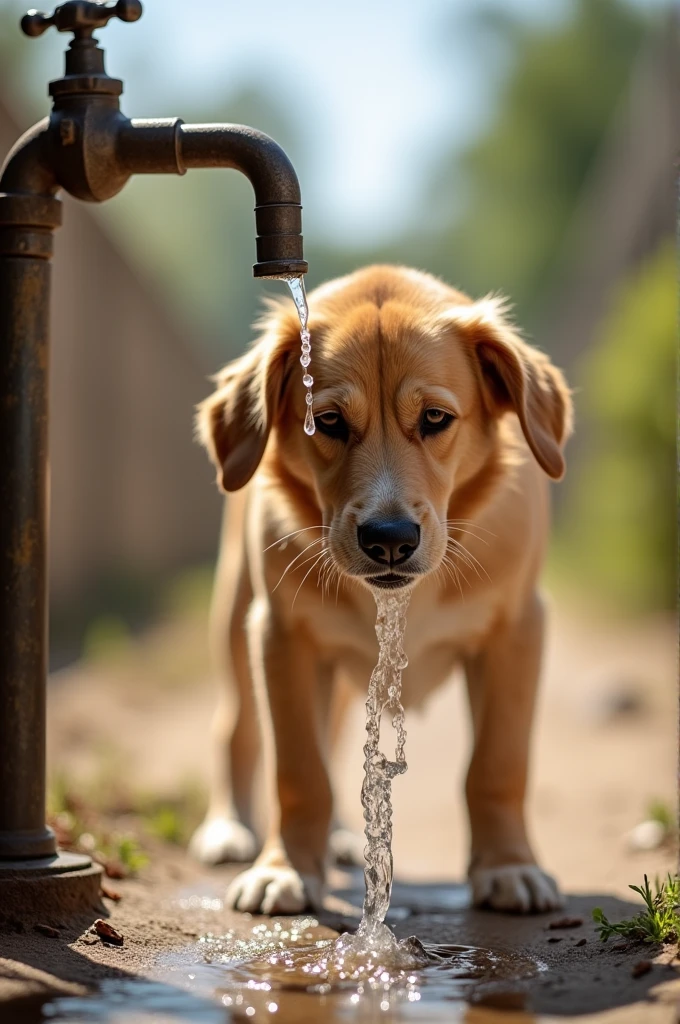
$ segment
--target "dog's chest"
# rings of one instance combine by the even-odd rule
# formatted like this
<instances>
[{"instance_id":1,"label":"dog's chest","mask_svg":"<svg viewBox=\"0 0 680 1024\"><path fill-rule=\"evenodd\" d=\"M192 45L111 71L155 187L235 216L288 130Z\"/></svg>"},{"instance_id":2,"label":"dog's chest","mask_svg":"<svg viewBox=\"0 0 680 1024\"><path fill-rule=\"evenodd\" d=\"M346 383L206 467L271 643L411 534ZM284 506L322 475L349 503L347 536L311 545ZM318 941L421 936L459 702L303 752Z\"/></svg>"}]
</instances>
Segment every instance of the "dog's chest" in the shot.
<instances>
[{"instance_id":1,"label":"dog's chest","mask_svg":"<svg viewBox=\"0 0 680 1024\"><path fill-rule=\"evenodd\" d=\"M479 650L494 620L494 606L488 594L470 595L466 600L433 603L422 599L416 590L408 609L405 648L410 663L403 676L403 701L405 706L416 704L447 677L460 659ZM377 660L378 647L375 632L375 606L370 599L359 607L326 607L321 615L316 617L315 630L321 647L332 653L341 669L362 692L366 692L369 676Z\"/></svg>"}]
</instances>

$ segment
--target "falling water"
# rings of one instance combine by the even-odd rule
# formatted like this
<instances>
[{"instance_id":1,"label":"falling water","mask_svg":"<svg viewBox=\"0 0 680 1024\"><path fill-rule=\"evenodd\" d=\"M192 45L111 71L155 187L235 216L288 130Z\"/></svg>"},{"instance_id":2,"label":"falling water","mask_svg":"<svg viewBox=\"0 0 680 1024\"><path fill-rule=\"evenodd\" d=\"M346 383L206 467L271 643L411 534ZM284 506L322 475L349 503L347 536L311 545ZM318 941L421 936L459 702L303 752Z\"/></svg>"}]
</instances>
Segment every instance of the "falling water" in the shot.
<instances>
[{"instance_id":1,"label":"falling water","mask_svg":"<svg viewBox=\"0 0 680 1024\"><path fill-rule=\"evenodd\" d=\"M366 706L366 742L364 746L364 780L361 793L367 843L364 852L366 864L364 873L366 889L361 923L355 936L343 935L336 941L340 950L354 957L377 951L395 964L413 967L427 960L426 952L417 940L409 939L398 942L384 920L389 906L393 880L391 787L393 778L406 772L404 710L401 703L402 672L408 663L403 646L410 593L390 594L378 591L374 594L377 607L376 632L379 644L378 662L371 675ZM392 712L392 724L396 734L395 760L389 760L379 748L381 719L384 711Z\"/></svg>"},{"instance_id":2,"label":"falling water","mask_svg":"<svg viewBox=\"0 0 680 1024\"><path fill-rule=\"evenodd\" d=\"M303 276L291 276L285 278L291 292L298 314L301 326L300 336L301 340L301 353L300 362L303 368L303 383L306 389L306 412L304 424L304 430L310 436L315 433L315 425L313 413L313 399L312 388L314 381L308 369L311 362L311 334L307 327L309 314Z\"/></svg>"},{"instance_id":3,"label":"falling water","mask_svg":"<svg viewBox=\"0 0 680 1024\"><path fill-rule=\"evenodd\" d=\"M376 632L379 644L379 659L370 679L367 703L366 742L364 746L364 779L361 794L365 823L365 876L366 890L361 923L355 935L343 934L336 942L330 956L325 955L325 963L345 964L348 960L356 962L375 956L406 969L427 961L427 955L421 944L412 938L398 942L384 921L389 905L393 881L391 788L393 777L406 772L404 711L400 701L402 672L408 663L403 647L409 593L390 594L375 592L377 609ZM307 327L309 313L302 276L286 277L300 319L302 352L303 382L307 390L304 429L309 436L315 432L312 387L314 381L308 369L311 362L311 336ZM395 760L389 760L379 749L381 717L385 710L392 712L392 723L396 733Z\"/></svg>"},{"instance_id":4,"label":"falling water","mask_svg":"<svg viewBox=\"0 0 680 1024\"><path fill-rule=\"evenodd\" d=\"M377 609L376 632L379 644L379 658L370 678L366 708L365 775L361 793L367 844L365 851L366 866L365 871L366 893L360 931L368 935L374 932L383 922L389 906L393 877L391 784L394 777L406 772L404 710L401 703L402 671L409 663L402 647L410 594L389 595L379 591L375 595ZM396 732L396 758L391 762L379 749L381 719L384 709L392 712L392 725Z\"/></svg>"}]
</instances>

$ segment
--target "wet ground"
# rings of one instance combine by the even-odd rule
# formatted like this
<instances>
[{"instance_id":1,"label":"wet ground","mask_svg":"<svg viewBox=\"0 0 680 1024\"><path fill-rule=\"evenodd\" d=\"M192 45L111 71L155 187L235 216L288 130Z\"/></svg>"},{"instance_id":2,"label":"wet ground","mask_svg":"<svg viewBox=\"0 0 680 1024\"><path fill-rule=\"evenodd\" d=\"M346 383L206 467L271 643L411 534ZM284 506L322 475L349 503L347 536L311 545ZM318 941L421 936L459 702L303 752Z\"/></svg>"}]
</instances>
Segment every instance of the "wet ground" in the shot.
<instances>
[{"instance_id":1,"label":"wet ground","mask_svg":"<svg viewBox=\"0 0 680 1024\"><path fill-rule=\"evenodd\" d=\"M317 959L339 932L357 927L363 880L358 872L336 872L336 887L325 914L316 919L258 919L225 910L221 897L233 868L200 875L178 855L173 862L148 873L146 879L115 883L123 898L103 911L123 936L123 946L108 945L90 931L94 914L60 928L58 937L50 938L30 927L0 937L0 994L21 996L20 1000L0 1005L1 1024L37 1024L41 1021L125 1024L191 1021L220 1024L233 1020L304 1022L433 1021L479 1024L544 1022L559 1018L640 1024L677 1024L680 995L680 966L675 949L599 942L590 918L593 896L571 896L565 911L524 919L471 910L464 886L396 884L390 921L399 938L414 935L439 958L423 968L372 971L372 979L347 977L329 990L327 977L303 972L302 965ZM597 900L610 918L617 919L638 910L632 903L610 897ZM570 918L569 927L549 927ZM295 967L286 973L286 959ZM648 959L648 969L637 966Z\"/></svg>"},{"instance_id":2,"label":"wet ground","mask_svg":"<svg viewBox=\"0 0 680 1024\"><path fill-rule=\"evenodd\" d=\"M220 899L235 869L201 870L174 846L150 846L151 864L134 880L110 883L124 898L78 920L34 922L0 932L0 1024L33 1024L45 1020L117 1024L236 1020L343 1021L463 1021L467 1024L526 1024L573 1018L586 1024L677 1024L678 967L675 950L599 943L590 917L595 905L616 921L640 909L627 885L674 868L676 856L672 843L650 850L633 849L628 836L654 799L674 807L676 750L675 633L672 622L618 623L558 610L553 624L535 736L533 780L528 812L539 855L570 895L566 911L527 919L469 910L466 889L456 882L464 876L466 826L460 785L469 743L462 687L453 685L436 694L424 710L407 714L409 772L395 783L394 849L397 878L390 919L399 937L415 934L427 945L472 947L480 952L451 951L451 961L407 974L404 984L360 993L349 987L336 994L281 990L257 968L244 970L234 943L250 940L258 921L225 910ZM157 631L118 663L76 667L56 680L50 690L50 760L71 775L172 794L189 777L207 773L205 736L215 696L209 676L190 676L203 654L204 625ZM360 792L364 713L356 706L344 737L336 793L348 825L361 825ZM338 932L356 925L363 894L361 873L335 872L332 898L319 925ZM107 945L89 931L96 914L106 915L125 937L122 947ZM549 923L566 915L583 923L553 930ZM55 938L34 930L35 923L57 926Z\"/></svg>"}]
</instances>

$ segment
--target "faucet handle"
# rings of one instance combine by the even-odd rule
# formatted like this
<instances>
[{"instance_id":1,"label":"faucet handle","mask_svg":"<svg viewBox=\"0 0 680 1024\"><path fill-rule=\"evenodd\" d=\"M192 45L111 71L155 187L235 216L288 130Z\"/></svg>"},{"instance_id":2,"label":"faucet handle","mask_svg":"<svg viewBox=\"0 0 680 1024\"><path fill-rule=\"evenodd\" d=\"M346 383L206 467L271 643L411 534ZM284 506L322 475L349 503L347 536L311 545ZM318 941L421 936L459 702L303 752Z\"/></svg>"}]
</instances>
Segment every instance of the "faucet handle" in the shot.
<instances>
[{"instance_id":1,"label":"faucet handle","mask_svg":"<svg viewBox=\"0 0 680 1024\"><path fill-rule=\"evenodd\" d=\"M105 2L105 0L67 0L55 8L54 12L50 15L31 9L21 20L22 31L28 36L37 37L43 34L50 26L54 26L59 32L73 32L76 38L89 38L94 30L105 26L111 18L116 17L125 22L135 22L142 16L142 5L140 0L117 0L117 2Z\"/></svg>"}]
</instances>

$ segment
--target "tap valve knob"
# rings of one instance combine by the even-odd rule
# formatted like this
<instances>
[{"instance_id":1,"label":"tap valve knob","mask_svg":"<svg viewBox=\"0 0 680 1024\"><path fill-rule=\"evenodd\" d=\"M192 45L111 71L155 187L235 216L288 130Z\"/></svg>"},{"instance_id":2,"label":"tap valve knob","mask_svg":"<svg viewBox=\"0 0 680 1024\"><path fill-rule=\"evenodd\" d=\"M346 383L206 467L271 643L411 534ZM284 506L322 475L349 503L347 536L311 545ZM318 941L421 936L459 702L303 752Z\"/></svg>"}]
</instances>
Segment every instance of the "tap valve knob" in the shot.
<instances>
[{"instance_id":1,"label":"tap valve knob","mask_svg":"<svg viewBox=\"0 0 680 1024\"><path fill-rule=\"evenodd\" d=\"M105 2L105 0L67 0L55 8L54 12L50 15L31 9L21 20L22 31L28 36L37 37L43 34L50 26L54 26L59 32L73 32L76 38L90 38L94 30L105 26L111 18L116 17L125 22L135 22L142 16L142 5L140 0L117 0L117 2Z\"/></svg>"}]
</instances>

